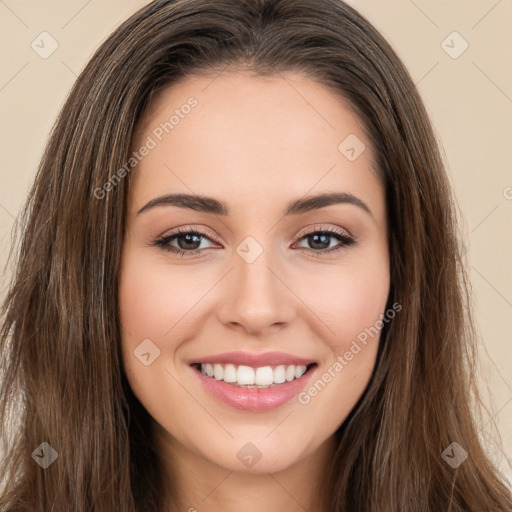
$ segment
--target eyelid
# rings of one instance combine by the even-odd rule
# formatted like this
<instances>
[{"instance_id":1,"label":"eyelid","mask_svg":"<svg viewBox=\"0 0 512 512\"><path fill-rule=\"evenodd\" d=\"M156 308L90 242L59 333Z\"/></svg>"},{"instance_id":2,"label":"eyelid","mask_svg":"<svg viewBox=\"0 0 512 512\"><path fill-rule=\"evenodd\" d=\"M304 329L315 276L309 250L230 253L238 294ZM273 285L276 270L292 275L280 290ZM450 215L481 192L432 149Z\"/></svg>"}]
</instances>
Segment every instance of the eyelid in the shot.
<instances>
[{"instance_id":1,"label":"eyelid","mask_svg":"<svg viewBox=\"0 0 512 512\"><path fill-rule=\"evenodd\" d=\"M340 234L344 235L349 238L356 240L356 237L354 236L347 230L338 226L332 227L334 226L326 226L321 224L317 224L310 227L304 229L306 230L301 232L297 236L299 239L310 234L318 232L331 232Z\"/></svg>"},{"instance_id":2,"label":"eyelid","mask_svg":"<svg viewBox=\"0 0 512 512\"><path fill-rule=\"evenodd\" d=\"M188 234L192 233L210 240L217 243L221 243L218 237L199 231L199 229L207 229L209 232L208 228L202 227L198 229L190 225L188 226L176 228L157 237L157 239L163 239L182 234ZM314 225L307 228L296 236L297 240L293 243L295 243L307 235L319 232L328 232L341 234L353 239L357 239L349 231L343 228L335 227L327 227L324 225L318 224L320 225Z\"/></svg>"},{"instance_id":3,"label":"eyelid","mask_svg":"<svg viewBox=\"0 0 512 512\"><path fill-rule=\"evenodd\" d=\"M206 226L194 227L192 225L188 225L177 228L171 230L157 237L157 240L161 240L181 235L182 234L195 234L216 243L221 244L220 238L215 235L211 234L211 229L204 227Z\"/></svg>"},{"instance_id":4,"label":"eyelid","mask_svg":"<svg viewBox=\"0 0 512 512\"><path fill-rule=\"evenodd\" d=\"M334 227L330 226L330 227L315 225L302 232L297 238L292 247L300 243L301 241L309 236L317 233L326 234L331 238L337 239L338 243L333 247L321 250L316 250L309 248L301 248L304 250L310 255L317 258L327 257L334 254L338 254L338 252L345 250L351 246L357 245L357 238L349 233L348 231L338 226Z\"/></svg>"},{"instance_id":5,"label":"eyelid","mask_svg":"<svg viewBox=\"0 0 512 512\"><path fill-rule=\"evenodd\" d=\"M339 243L335 246L331 248L320 250L316 250L309 248L301 248L314 255L319 257L340 250L356 243L358 239L352 235L345 229L338 226L335 227L318 224L307 228L295 237L296 239L293 243L292 247L301 242L301 240L310 235L317 233L324 233L333 238L337 238ZM216 236L209 235L190 225L177 228L160 236L151 245L158 246L163 250L183 256L193 257L201 253L210 248L187 250L180 249L170 245L170 240L181 235L192 234L204 239L206 239L214 243L221 244ZM207 227L203 226L199 229L210 231Z\"/></svg>"}]
</instances>

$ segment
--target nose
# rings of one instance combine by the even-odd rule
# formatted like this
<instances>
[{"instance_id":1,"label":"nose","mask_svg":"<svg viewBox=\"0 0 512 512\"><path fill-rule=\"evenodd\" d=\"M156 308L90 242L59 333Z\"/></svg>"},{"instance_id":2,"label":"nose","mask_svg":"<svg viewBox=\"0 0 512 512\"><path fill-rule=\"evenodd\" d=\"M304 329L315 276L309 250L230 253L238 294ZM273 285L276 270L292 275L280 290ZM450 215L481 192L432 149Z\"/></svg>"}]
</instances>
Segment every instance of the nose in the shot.
<instances>
[{"instance_id":1,"label":"nose","mask_svg":"<svg viewBox=\"0 0 512 512\"><path fill-rule=\"evenodd\" d=\"M233 329L243 330L247 333L253 335L261 335L270 329L281 328L290 323L296 313L296 297L290 289L281 266L271 261L270 252L265 249L261 255L254 261L249 263L237 254L233 254L233 263L234 267L224 284L222 304L218 310L218 318L225 325Z\"/></svg>"}]
</instances>

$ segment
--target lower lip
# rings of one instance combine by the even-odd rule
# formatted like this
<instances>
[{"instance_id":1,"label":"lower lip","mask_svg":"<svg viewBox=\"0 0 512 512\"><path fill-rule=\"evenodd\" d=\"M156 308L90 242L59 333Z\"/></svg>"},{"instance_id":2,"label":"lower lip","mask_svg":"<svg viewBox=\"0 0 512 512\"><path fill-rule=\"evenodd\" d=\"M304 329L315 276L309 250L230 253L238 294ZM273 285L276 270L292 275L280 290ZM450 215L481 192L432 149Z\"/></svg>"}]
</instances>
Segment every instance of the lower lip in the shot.
<instances>
[{"instance_id":1,"label":"lower lip","mask_svg":"<svg viewBox=\"0 0 512 512\"><path fill-rule=\"evenodd\" d=\"M236 386L204 375L201 371L194 367L192 369L209 392L216 398L234 408L246 411L264 411L276 408L286 403L295 397L306 385L311 378L317 367L316 365L309 368L307 372L301 377L292 381L276 385L266 388L248 388Z\"/></svg>"}]
</instances>

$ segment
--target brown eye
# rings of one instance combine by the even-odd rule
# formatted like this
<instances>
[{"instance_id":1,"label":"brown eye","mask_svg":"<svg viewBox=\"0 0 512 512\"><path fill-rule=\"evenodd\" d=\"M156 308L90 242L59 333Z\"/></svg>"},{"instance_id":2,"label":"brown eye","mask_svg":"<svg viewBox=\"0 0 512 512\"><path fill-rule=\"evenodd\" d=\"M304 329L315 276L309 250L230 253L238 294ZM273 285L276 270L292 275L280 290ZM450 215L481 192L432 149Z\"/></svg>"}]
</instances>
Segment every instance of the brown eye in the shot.
<instances>
[{"instance_id":1,"label":"brown eye","mask_svg":"<svg viewBox=\"0 0 512 512\"><path fill-rule=\"evenodd\" d=\"M307 246L303 248L316 252L320 252L325 253L335 251L348 246L355 244L355 240L351 237L340 231L332 229L327 229L323 230L318 230L309 232L302 236L300 240L306 240ZM332 246L331 244L334 238L339 244Z\"/></svg>"},{"instance_id":2,"label":"brown eye","mask_svg":"<svg viewBox=\"0 0 512 512\"><path fill-rule=\"evenodd\" d=\"M156 240L153 245L159 247L163 250L170 252L177 253L181 255L195 255L204 249L208 249L210 247L201 247L202 240L206 240L212 242L214 241L203 233L192 229L184 231L179 230L161 237ZM173 242L177 242L174 246Z\"/></svg>"}]
</instances>

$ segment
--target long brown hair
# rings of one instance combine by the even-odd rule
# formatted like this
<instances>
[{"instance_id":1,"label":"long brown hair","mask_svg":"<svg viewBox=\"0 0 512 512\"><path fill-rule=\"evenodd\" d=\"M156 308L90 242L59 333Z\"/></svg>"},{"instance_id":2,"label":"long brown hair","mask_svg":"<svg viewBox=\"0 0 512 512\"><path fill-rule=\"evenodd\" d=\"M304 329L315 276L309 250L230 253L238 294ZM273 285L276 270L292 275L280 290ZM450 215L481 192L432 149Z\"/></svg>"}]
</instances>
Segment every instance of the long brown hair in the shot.
<instances>
[{"instance_id":1,"label":"long brown hair","mask_svg":"<svg viewBox=\"0 0 512 512\"><path fill-rule=\"evenodd\" d=\"M399 302L403 310L383 328L375 370L363 396L337 431L338 448L326 473L325 509L331 512L511 511L511 493L480 445L473 407L480 404L474 380L475 340L467 281L459 252L454 201L430 122L412 79L388 43L360 14L339 0L154 0L123 23L99 48L75 84L55 124L20 223L21 236L16 271L3 307L0 364L4 376L0 391L0 419L6 452L0 468L0 479L6 486L0 494L1 511L139 512L161 510L163 481L149 428L151 418L130 390L121 363L118 305L118 276L130 171L119 180L119 171L129 159L134 128L155 92L190 74L243 68L274 76L286 70L300 71L331 88L348 100L362 121L373 148L387 194L391 282L388 306ZM455 469L441 455L455 441L468 453L468 458ZM57 460L44 470L34 457L51 454L46 442L59 454Z\"/></svg>"}]
</instances>

